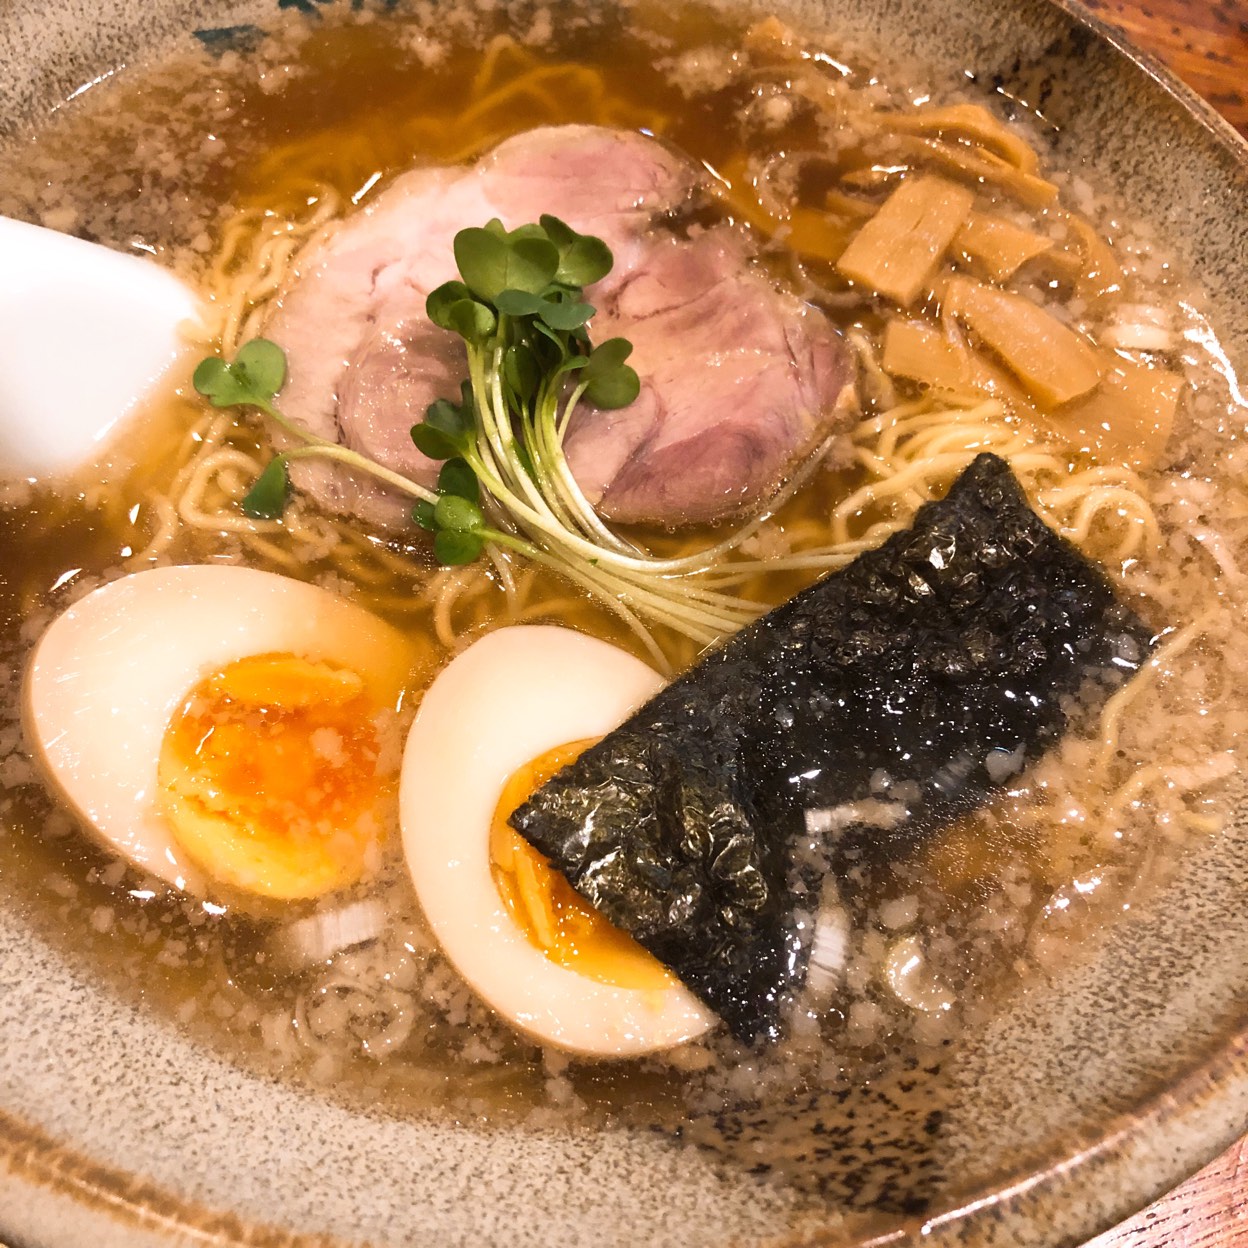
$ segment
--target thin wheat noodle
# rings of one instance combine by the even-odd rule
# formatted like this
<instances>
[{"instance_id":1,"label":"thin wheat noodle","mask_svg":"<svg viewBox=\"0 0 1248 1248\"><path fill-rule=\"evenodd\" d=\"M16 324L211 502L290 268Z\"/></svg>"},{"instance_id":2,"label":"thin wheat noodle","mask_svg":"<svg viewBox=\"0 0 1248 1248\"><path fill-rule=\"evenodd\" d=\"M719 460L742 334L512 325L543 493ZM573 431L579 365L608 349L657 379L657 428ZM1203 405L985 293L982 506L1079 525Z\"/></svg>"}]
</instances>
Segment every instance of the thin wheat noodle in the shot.
<instances>
[{"instance_id":1,"label":"thin wheat noodle","mask_svg":"<svg viewBox=\"0 0 1248 1248\"><path fill-rule=\"evenodd\" d=\"M1100 717L1100 734L1101 749L1096 762L1103 772L1108 769L1118 749L1122 719L1127 708L1137 701L1159 678L1171 662L1187 651L1191 645L1210 629L1214 618L1212 611L1175 632L1153 653L1134 679L1114 694L1106 703Z\"/></svg>"},{"instance_id":2,"label":"thin wheat noodle","mask_svg":"<svg viewBox=\"0 0 1248 1248\"><path fill-rule=\"evenodd\" d=\"M1101 814L1106 825L1112 828L1120 821L1128 808L1143 799L1144 795L1157 783L1166 781L1163 770L1154 763L1137 769L1111 796Z\"/></svg>"},{"instance_id":3,"label":"thin wheat noodle","mask_svg":"<svg viewBox=\"0 0 1248 1248\"><path fill-rule=\"evenodd\" d=\"M145 510L154 513L155 523L150 531L146 545L126 559L127 566L134 567L154 562L168 553L178 536L179 519L176 507L166 495L152 492L147 495L144 505Z\"/></svg>"}]
</instances>

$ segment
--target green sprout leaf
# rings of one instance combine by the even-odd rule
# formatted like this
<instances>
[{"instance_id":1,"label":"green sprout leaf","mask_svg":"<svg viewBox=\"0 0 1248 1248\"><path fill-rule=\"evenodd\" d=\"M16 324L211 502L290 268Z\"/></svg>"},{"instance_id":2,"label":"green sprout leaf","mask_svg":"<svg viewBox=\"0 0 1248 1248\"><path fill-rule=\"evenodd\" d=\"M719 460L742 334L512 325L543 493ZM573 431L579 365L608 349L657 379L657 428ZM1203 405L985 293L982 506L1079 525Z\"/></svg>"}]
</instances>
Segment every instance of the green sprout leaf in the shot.
<instances>
[{"instance_id":1,"label":"green sprout leaf","mask_svg":"<svg viewBox=\"0 0 1248 1248\"><path fill-rule=\"evenodd\" d=\"M474 346L484 344L497 329L497 316L491 308L477 300L464 299L451 306L448 310L448 327Z\"/></svg>"},{"instance_id":2,"label":"green sprout leaf","mask_svg":"<svg viewBox=\"0 0 1248 1248\"><path fill-rule=\"evenodd\" d=\"M459 281L449 281L432 290L426 299L426 313L434 324L445 329L451 329L448 316L449 309L458 303L472 298L472 293L464 283Z\"/></svg>"},{"instance_id":3,"label":"green sprout leaf","mask_svg":"<svg viewBox=\"0 0 1248 1248\"><path fill-rule=\"evenodd\" d=\"M625 365L617 369L594 379L586 388L585 394L591 403L602 409L618 409L629 405L638 397L640 390L640 380L636 371L629 366Z\"/></svg>"},{"instance_id":4,"label":"green sprout leaf","mask_svg":"<svg viewBox=\"0 0 1248 1248\"><path fill-rule=\"evenodd\" d=\"M470 465L463 458L451 458L442 466L437 483L438 495L436 502L420 501L412 508L413 519L418 526L434 533L434 550L440 562L446 565L458 565L470 562L479 556L484 546L485 538L484 516L480 504L480 485Z\"/></svg>"},{"instance_id":5,"label":"green sprout leaf","mask_svg":"<svg viewBox=\"0 0 1248 1248\"><path fill-rule=\"evenodd\" d=\"M286 377L286 360L284 352L276 343L259 337L248 342L239 350L231 370L243 376L254 393L261 394L270 399L281 389Z\"/></svg>"},{"instance_id":6,"label":"green sprout leaf","mask_svg":"<svg viewBox=\"0 0 1248 1248\"><path fill-rule=\"evenodd\" d=\"M440 531L465 532L475 532L483 527L484 523L483 513L478 505L470 500L455 494L442 494L434 507L434 521Z\"/></svg>"},{"instance_id":7,"label":"green sprout leaf","mask_svg":"<svg viewBox=\"0 0 1248 1248\"><path fill-rule=\"evenodd\" d=\"M217 407L226 407L246 401L243 395L242 387L231 371L228 364L221 358L213 356L202 360L195 369L192 378L193 385L197 392L207 398Z\"/></svg>"},{"instance_id":8,"label":"green sprout leaf","mask_svg":"<svg viewBox=\"0 0 1248 1248\"><path fill-rule=\"evenodd\" d=\"M527 290L534 294L542 294L553 280L559 266L559 252L547 239L528 237L514 240L510 245L509 281L508 285L520 290Z\"/></svg>"},{"instance_id":9,"label":"green sprout leaf","mask_svg":"<svg viewBox=\"0 0 1248 1248\"><path fill-rule=\"evenodd\" d=\"M447 460L459 454L461 449L460 443L427 423L412 426L411 433L412 441L420 452L431 460Z\"/></svg>"},{"instance_id":10,"label":"green sprout leaf","mask_svg":"<svg viewBox=\"0 0 1248 1248\"><path fill-rule=\"evenodd\" d=\"M192 378L195 389L217 407L252 406L267 407L285 381L286 363L284 352L277 344L265 339L255 339L242 346L231 365L217 357L204 358L197 367Z\"/></svg>"},{"instance_id":11,"label":"green sprout leaf","mask_svg":"<svg viewBox=\"0 0 1248 1248\"><path fill-rule=\"evenodd\" d=\"M290 484L286 456L278 455L270 461L242 500L241 507L244 514L253 519L273 520L281 517L290 493Z\"/></svg>"},{"instance_id":12,"label":"green sprout leaf","mask_svg":"<svg viewBox=\"0 0 1248 1248\"><path fill-rule=\"evenodd\" d=\"M551 328L540 319L534 319L531 324L532 329L555 346L556 351L554 368L568 357L568 350L565 342L558 331ZM539 346L538 339L532 340L534 346Z\"/></svg>"},{"instance_id":13,"label":"green sprout leaf","mask_svg":"<svg viewBox=\"0 0 1248 1248\"><path fill-rule=\"evenodd\" d=\"M610 250L602 240L593 236L581 236L561 254L556 280L569 285L583 288L600 280L610 272L613 262Z\"/></svg>"},{"instance_id":14,"label":"green sprout leaf","mask_svg":"<svg viewBox=\"0 0 1248 1248\"><path fill-rule=\"evenodd\" d=\"M454 239L454 254L461 276L474 295L492 302L509 284L507 280L509 250L506 240L488 227L477 229L467 229L459 232Z\"/></svg>"},{"instance_id":15,"label":"green sprout leaf","mask_svg":"<svg viewBox=\"0 0 1248 1248\"><path fill-rule=\"evenodd\" d=\"M454 404L450 400L438 398L427 409L425 422L454 440L460 438L466 430L463 408Z\"/></svg>"},{"instance_id":16,"label":"green sprout leaf","mask_svg":"<svg viewBox=\"0 0 1248 1248\"><path fill-rule=\"evenodd\" d=\"M573 330L585 324L596 310L589 304L578 300L563 302L552 302L543 300L539 315L546 324L557 331L568 331Z\"/></svg>"},{"instance_id":17,"label":"green sprout leaf","mask_svg":"<svg viewBox=\"0 0 1248 1248\"><path fill-rule=\"evenodd\" d=\"M541 381L542 370L534 352L530 347L521 342L508 348L503 357L503 376L515 400L521 404L528 402L535 396Z\"/></svg>"},{"instance_id":18,"label":"green sprout leaf","mask_svg":"<svg viewBox=\"0 0 1248 1248\"><path fill-rule=\"evenodd\" d=\"M435 325L459 334L471 345L479 345L487 341L497 328L497 318L493 309L486 303L476 299L465 283L453 281L442 284L429 294L426 301L426 312Z\"/></svg>"},{"instance_id":19,"label":"green sprout leaf","mask_svg":"<svg viewBox=\"0 0 1248 1248\"><path fill-rule=\"evenodd\" d=\"M632 345L627 339L616 337L602 342L591 352L585 371L585 378L591 379L608 374L622 366L632 353Z\"/></svg>"},{"instance_id":20,"label":"green sprout leaf","mask_svg":"<svg viewBox=\"0 0 1248 1248\"><path fill-rule=\"evenodd\" d=\"M474 471L463 458L453 458L447 460L439 474L436 491L442 496L454 496L465 500L477 506L480 500L480 486Z\"/></svg>"},{"instance_id":21,"label":"green sprout leaf","mask_svg":"<svg viewBox=\"0 0 1248 1248\"><path fill-rule=\"evenodd\" d=\"M502 238L492 228L467 228L457 234L454 241L454 254L461 276L473 294L491 303L505 290L513 289L538 295L548 287L559 266L559 251L547 239L539 237Z\"/></svg>"},{"instance_id":22,"label":"green sprout leaf","mask_svg":"<svg viewBox=\"0 0 1248 1248\"><path fill-rule=\"evenodd\" d=\"M463 403L458 406L445 399L437 399L427 410L425 421L412 427L410 433L415 446L430 459L443 460L463 454L471 446L473 415L470 387L465 383L463 390Z\"/></svg>"},{"instance_id":23,"label":"green sprout leaf","mask_svg":"<svg viewBox=\"0 0 1248 1248\"><path fill-rule=\"evenodd\" d=\"M632 351L632 345L625 339L616 337L605 341L593 350L582 373L582 379L587 383L585 393L590 402L603 409L613 409L626 406L636 399L640 390L640 381L636 372L625 363Z\"/></svg>"},{"instance_id":24,"label":"green sprout leaf","mask_svg":"<svg viewBox=\"0 0 1248 1248\"><path fill-rule=\"evenodd\" d=\"M542 214L539 218L539 227L550 241L562 252L572 245L581 236L571 226L552 214Z\"/></svg>"},{"instance_id":25,"label":"green sprout leaf","mask_svg":"<svg viewBox=\"0 0 1248 1248\"><path fill-rule=\"evenodd\" d=\"M471 563L479 557L484 547L484 539L476 533L455 531L439 531L434 538L434 553L441 564L448 566L457 566Z\"/></svg>"},{"instance_id":26,"label":"green sprout leaf","mask_svg":"<svg viewBox=\"0 0 1248 1248\"><path fill-rule=\"evenodd\" d=\"M500 313L514 318L530 316L541 313L547 302L539 295L517 289L508 289L501 292L493 302Z\"/></svg>"},{"instance_id":27,"label":"green sprout leaf","mask_svg":"<svg viewBox=\"0 0 1248 1248\"><path fill-rule=\"evenodd\" d=\"M412 510L413 521L420 527L428 531L435 531L437 526L434 517L434 504L421 498L414 506Z\"/></svg>"},{"instance_id":28,"label":"green sprout leaf","mask_svg":"<svg viewBox=\"0 0 1248 1248\"><path fill-rule=\"evenodd\" d=\"M613 259L609 248L603 240L594 236L579 234L559 218L546 214L540 218L541 227L559 252L559 265L554 279L557 283L574 288L582 288L602 279L613 268Z\"/></svg>"},{"instance_id":29,"label":"green sprout leaf","mask_svg":"<svg viewBox=\"0 0 1248 1248\"><path fill-rule=\"evenodd\" d=\"M502 236L509 240L514 241L527 238L534 238L546 241L552 241L543 227L537 224L529 223L518 227L508 233L504 231ZM496 219L496 224L501 225Z\"/></svg>"}]
</instances>

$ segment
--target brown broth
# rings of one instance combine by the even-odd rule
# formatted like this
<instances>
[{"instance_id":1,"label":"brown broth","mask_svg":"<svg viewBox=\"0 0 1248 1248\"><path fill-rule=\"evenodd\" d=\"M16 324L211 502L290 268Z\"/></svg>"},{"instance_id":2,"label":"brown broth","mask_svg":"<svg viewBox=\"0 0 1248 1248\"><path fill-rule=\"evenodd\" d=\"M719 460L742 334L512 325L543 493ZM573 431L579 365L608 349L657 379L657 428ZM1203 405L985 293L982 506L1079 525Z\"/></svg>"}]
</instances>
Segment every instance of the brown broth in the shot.
<instances>
[{"instance_id":1,"label":"brown broth","mask_svg":"<svg viewBox=\"0 0 1248 1248\"><path fill-rule=\"evenodd\" d=\"M650 129L711 167L766 149L804 150L821 140L821 129L801 110L775 124L759 124L757 85L735 75L741 29L695 8L672 14L654 4L624 23L617 14L542 9L478 15L451 31L396 17L291 23L257 51L181 51L92 92L20 142L0 190L0 211L153 251L192 277L205 275L228 215L251 206L298 215L320 183L361 204L409 166L461 159L531 126L580 121ZM183 384L96 482L14 498L0 513L0 670L7 682L0 722L0 893L49 939L72 948L119 989L246 1061L403 1108L483 1117L618 1114L667 1123L734 1091L732 1070L742 1055L722 1044L607 1070L567 1062L518 1039L469 996L430 944L400 863L392 859L380 883L395 929L369 967L366 954L345 972L366 986L374 1013L412 1012L403 1042L366 1050L340 1028L338 1041L303 1046L290 1027L314 987L273 975L264 962L262 926L252 915L169 898L97 849L48 798L17 740L16 708L24 654L44 624L88 588L131 569L155 526L151 495L168 489L186 432L203 414ZM1057 928L1085 938L1123 905L1159 852L1142 840L1157 810L1127 811L1119 843L1094 827L1098 800L1068 780L1095 745L1080 739L989 810L954 827L879 886L851 948L845 997L824 1019L817 1045L799 1039L774 1058L771 1077L781 1091L810 1078L852 1081L884 1054L946 1044L978 1015L999 1009L1020 981L1016 963L1072 957L1065 935L1038 951L1036 932ZM881 968L904 933L931 932L933 975L961 1005L950 1011L906 1010L882 987ZM1223 420L1227 400L1195 353L1187 366L1214 408L1194 404L1177 442L1181 482L1225 473L1203 450L1199 426ZM531 591L557 621L629 645L615 619L542 574ZM824 472L781 514L776 533L820 522L861 476ZM1163 512L1173 550L1154 574L1188 578L1199 599L1218 606L1223 590L1180 533L1180 508ZM1214 785L1169 812L1181 824L1159 855L1168 862L1220 822L1224 802ZM1132 297L1171 292L1178 279L1156 259L1147 239L1123 229L1115 242L1132 275ZM161 560L267 562L235 539L182 530ZM1243 541L1244 496L1226 493L1203 513L1232 546ZM1195 747L1214 754L1235 748L1247 722L1238 710ZM435 573L419 553L387 594L413 599ZM382 607L403 628L432 639L431 610ZM330 556L296 569L308 578L343 586L342 562ZM759 601L781 601L803 584L797 575L751 586ZM483 74L481 49L508 27L522 36ZM923 89L888 91L861 73L858 89L899 106ZM1240 654L1200 660L1185 678L1214 681L1219 663L1244 665ZM870 334L880 329L879 308L832 312ZM1148 728L1126 728L1122 747L1148 757ZM488 627L502 596L489 587L472 628ZM243 423L231 435L241 447L262 446L262 433ZM523 73L535 78L534 89L497 101ZM694 659L692 647L667 639L677 666ZM700 1082L683 1069L703 1066L724 1082ZM322 1007L337 983L319 971ZM405 1004L381 1001L384 976ZM431 671L447 654L431 640ZM657 545L687 541L649 533Z\"/></svg>"}]
</instances>

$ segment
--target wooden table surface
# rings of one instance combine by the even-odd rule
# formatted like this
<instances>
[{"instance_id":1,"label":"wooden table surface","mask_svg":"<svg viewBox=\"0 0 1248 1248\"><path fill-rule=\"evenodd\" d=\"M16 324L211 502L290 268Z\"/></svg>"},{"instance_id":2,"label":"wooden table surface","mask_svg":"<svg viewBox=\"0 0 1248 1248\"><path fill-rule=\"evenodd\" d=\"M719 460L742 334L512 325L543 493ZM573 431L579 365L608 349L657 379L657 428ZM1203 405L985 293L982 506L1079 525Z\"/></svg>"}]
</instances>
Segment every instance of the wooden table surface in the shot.
<instances>
[{"instance_id":1,"label":"wooden table surface","mask_svg":"<svg viewBox=\"0 0 1248 1248\"><path fill-rule=\"evenodd\" d=\"M1248 138L1248 0L1084 0L1101 18L1123 30L1137 44L1157 56L1218 109ZM1142 1213L1093 1241L1087 1248L1248 1248L1248 1140L1246 1136L1198 1175Z\"/></svg>"},{"instance_id":2,"label":"wooden table surface","mask_svg":"<svg viewBox=\"0 0 1248 1248\"><path fill-rule=\"evenodd\" d=\"M1137 45L1154 54L1228 118L1248 138L1248 0L1083 0L1101 19L1125 32Z\"/></svg>"}]
</instances>

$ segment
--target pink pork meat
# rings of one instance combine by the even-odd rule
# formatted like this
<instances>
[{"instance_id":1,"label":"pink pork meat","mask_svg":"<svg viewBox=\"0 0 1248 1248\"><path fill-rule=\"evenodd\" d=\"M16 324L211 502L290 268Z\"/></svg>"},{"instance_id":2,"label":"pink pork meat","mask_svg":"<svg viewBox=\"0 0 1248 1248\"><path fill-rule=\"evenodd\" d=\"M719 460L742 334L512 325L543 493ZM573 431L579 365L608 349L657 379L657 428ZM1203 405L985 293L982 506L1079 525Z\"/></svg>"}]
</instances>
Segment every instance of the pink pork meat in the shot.
<instances>
[{"instance_id":1,"label":"pink pork meat","mask_svg":"<svg viewBox=\"0 0 1248 1248\"><path fill-rule=\"evenodd\" d=\"M581 232L602 236L616 258L612 273L586 293L597 310L589 328L595 342L622 335L634 343L633 363L644 382L640 397L626 410L577 412L565 444L572 472L588 498L608 520L674 525L721 519L768 497L793 462L847 421L853 387L850 351L821 313L777 288L751 264L745 232L723 225L682 238L662 224L694 201L703 183L697 168L648 136L595 126L539 128L506 141L469 168L416 170L403 176L360 213L331 228L304 252L265 332L288 354L289 379L279 399L285 413L314 433L344 444L425 485L433 485L439 467L416 451L408 432L437 397L457 398L467 368L461 341L430 324L423 309L428 292L455 275L452 245L457 230L498 216L509 229L552 212ZM408 525L410 502L369 478L321 460L292 464L292 480L330 509L389 530Z\"/></svg>"}]
</instances>

